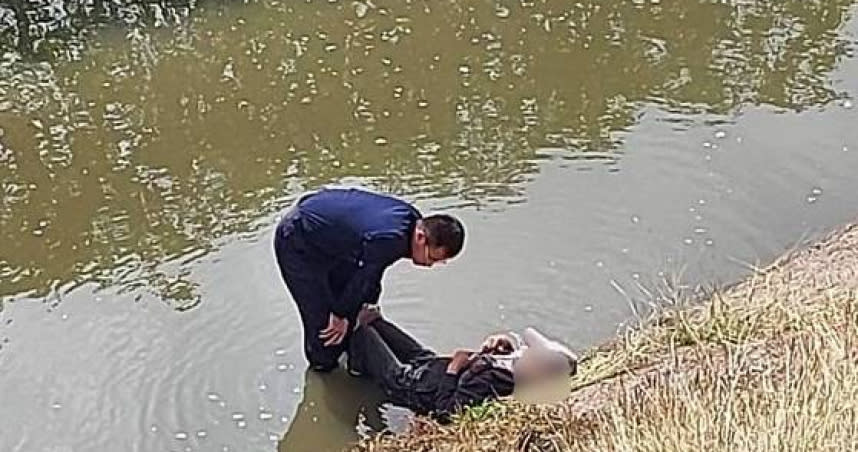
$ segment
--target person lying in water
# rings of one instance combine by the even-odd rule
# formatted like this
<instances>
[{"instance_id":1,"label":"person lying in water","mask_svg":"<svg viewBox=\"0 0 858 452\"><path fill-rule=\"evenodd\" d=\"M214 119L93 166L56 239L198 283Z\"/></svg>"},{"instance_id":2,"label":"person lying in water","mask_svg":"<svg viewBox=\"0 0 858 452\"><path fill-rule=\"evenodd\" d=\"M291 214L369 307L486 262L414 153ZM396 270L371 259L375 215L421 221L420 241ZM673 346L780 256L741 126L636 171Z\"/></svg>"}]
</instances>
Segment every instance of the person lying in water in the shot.
<instances>
[{"instance_id":1,"label":"person lying in water","mask_svg":"<svg viewBox=\"0 0 858 452\"><path fill-rule=\"evenodd\" d=\"M456 349L450 356L439 355L425 347L395 325L382 317L377 309L365 308L359 313L357 325L350 343L348 368L351 375L368 377L380 385L391 403L408 408L421 415L430 415L442 421L448 420L449 416L466 407L478 404L484 401L510 395L522 389L542 387L550 381L560 383L568 394L568 377L577 372L577 357L565 346L547 338L531 327L524 331L522 343L516 336L509 334L498 334L487 336L479 350Z\"/></svg>"}]
</instances>

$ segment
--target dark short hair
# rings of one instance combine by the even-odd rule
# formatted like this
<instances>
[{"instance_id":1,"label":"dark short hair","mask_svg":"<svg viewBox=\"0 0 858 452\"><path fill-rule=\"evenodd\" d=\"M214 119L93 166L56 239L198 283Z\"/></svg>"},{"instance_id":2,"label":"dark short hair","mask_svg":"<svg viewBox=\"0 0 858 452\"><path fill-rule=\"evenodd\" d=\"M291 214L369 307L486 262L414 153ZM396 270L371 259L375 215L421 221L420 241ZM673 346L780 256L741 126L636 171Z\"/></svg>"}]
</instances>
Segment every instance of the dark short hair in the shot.
<instances>
[{"instance_id":1,"label":"dark short hair","mask_svg":"<svg viewBox=\"0 0 858 452\"><path fill-rule=\"evenodd\" d=\"M456 257L463 247L465 234L464 225L453 216L445 214L436 214L423 218L422 223L427 236L429 245L435 247L444 247L448 258Z\"/></svg>"}]
</instances>

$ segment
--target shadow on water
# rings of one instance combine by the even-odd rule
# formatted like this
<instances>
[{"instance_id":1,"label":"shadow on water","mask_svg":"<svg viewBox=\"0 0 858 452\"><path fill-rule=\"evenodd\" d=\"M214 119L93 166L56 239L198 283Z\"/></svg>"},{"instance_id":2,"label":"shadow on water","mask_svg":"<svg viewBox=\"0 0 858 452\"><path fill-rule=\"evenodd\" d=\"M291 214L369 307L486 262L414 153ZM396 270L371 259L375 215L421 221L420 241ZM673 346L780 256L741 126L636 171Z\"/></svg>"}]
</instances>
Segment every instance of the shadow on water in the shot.
<instances>
[{"instance_id":1,"label":"shadow on water","mask_svg":"<svg viewBox=\"0 0 858 452\"><path fill-rule=\"evenodd\" d=\"M523 202L525 185L538 170L538 161L550 158L588 159L594 165L613 165L625 133L637 123L642 105L656 105L672 114L678 128L695 112L725 114L751 103L798 111L827 103L838 96L827 76L848 49L838 32L853 1L661 2L454 2L199 2L66 2L18 1L0 7L0 239L4 244L0 264L0 297L58 297L70 288L90 281L168 302L176 309L194 308L202 299L189 275L193 261L219 248L224 238L253 234L298 192L324 184L355 182L418 199L434 199L443 205L475 206Z\"/></svg>"},{"instance_id":2,"label":"shadow on water","mask_svg":"<svg viewBox=\"0 0 858 452\"><path fill-rule=\"evenodd\" d=\"M362 422L374 429L378 429L381 425L377 408L383 399L383 394L378 388L366 380L351 377L341 369L329 374L320 374L307 369L303 396L287 432L278 445L278 452L316 452L341 450L344 445L358 440L357 425Z\"/></svg>"}]
</instances>

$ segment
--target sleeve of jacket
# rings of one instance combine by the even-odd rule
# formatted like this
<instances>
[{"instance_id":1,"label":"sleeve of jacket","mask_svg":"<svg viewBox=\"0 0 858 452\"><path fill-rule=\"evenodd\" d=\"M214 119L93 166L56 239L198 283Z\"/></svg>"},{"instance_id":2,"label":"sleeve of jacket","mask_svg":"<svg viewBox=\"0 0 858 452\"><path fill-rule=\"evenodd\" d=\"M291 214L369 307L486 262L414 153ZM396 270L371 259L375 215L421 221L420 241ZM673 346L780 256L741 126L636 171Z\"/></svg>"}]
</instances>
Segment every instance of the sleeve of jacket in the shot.
<instances>
[{"instance_id":1,"label":"sleeve of jacket","mask_svg":"<svg viewBox=\"0 0 858 452\"><path fill-rule=\"evenodd\" d=\"M341 295L334 303L332 307L333 313L341 317L351 318L356 315L363 303L376 304L381 292L381 282L384 272L397 258L399 243L396 239L376 238L364 243L362 255L358 263L359 269L348 282Z\"/></svg>"},{"instance_id":2,"label":"sleeve of jacket","mask_svg":"<svg viewBox=\"0 0 858 452\"><path fill-rule=\"evenodd\" d=\"M491 371L474 374L463 374L457 375L445 374L436 394L434 416L443 422L449 420L450 416L464 408L498 396L498 392L492 382Z\"/></svg>"},{"instance_id":3,"label":"sleeve of jacket","mask_svg":"<svg viewBox=\"0 0 858 452\"><path fill-rule=\"evenodd\" d=\"M363 298L363 303L372 304L377 304L379 300L382 290L381 281L383 277L383 274L387 267L382 268L381 273L376 283L370 285L365 288L365 292Z\"/></svg>"}]
</instances>

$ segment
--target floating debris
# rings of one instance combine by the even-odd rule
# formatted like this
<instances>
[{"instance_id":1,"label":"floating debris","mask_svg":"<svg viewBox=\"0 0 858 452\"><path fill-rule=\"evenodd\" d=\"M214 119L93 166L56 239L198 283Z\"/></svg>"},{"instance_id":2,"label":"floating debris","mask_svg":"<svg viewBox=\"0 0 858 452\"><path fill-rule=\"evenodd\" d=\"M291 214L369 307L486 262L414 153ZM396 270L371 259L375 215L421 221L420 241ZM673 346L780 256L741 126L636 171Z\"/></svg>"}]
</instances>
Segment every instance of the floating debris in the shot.
<instances>
[{"instance_id":1,"label":"floating debris","mask_svg":"<svg viewBox=\"0 0 858 452\"><path fill-rule=\"evenodd\" d=\"M364 18L369 10L369 6L366 4L362 2L354 2L355 15L359 18Z\"/></svg>"}]
</instances>

